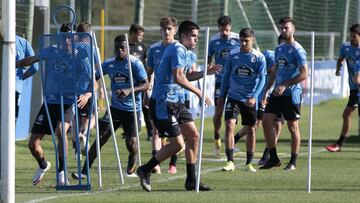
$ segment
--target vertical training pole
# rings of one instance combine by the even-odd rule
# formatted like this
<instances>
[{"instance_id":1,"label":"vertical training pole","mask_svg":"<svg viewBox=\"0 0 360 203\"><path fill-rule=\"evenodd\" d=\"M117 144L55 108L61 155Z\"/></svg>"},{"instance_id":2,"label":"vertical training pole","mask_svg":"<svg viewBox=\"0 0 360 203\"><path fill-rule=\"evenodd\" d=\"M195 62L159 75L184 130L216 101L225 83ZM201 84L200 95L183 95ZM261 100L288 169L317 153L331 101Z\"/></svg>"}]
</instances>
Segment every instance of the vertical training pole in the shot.
<instances>
[{"instance_id":1,"label":"vertical training pole","mask_svg":"<svg viewBox=\"0 0 360 203\"><path fill-rule=\"evenodd\" d=\"M122 170L117 143L116 137L112 120L112 115L111 115L109 99L108 99L105 81L103 75L103 73L101 65L100 65L99 69L101 80L101 85L103 89L105 97L105 101L108 114L110 122L110 126L114 144L114 148L117 161L118 165L118 171L120 178L121 183L124 184L124 180ZM92 33L93 38L97 55L99 63L100 61L99 49L98 47L96 39L95 33ZM98 147L97 150L98 154L100 151L100 147L98 142L97 147ZM99 140L98 137L97 140Z\"/></svg>"},{"instance_id":2,"label":"vertical training pole","mask_svg":"<svg viewBox=\"0 0 360 203\"><path fill-rule=\"evenodd\" d=\"M196 192L199 193L199 188L201 172L201 166L202 150L203 140L204 128L205 100L206 77L207 75L208 55L209 35L209 27L206 28L205 39L205 45L204 62L203 81L202 91L201 108L201 118L199 143L198 154L198 159L196 183Z\"/></svg>"},{"instance_id":3,"label":"vertical training pole","mask_svg":"<svg viewBox=\"0 0 360 203\"><path fill-rule=\"evenodd\" d=\"M138 152L138 165L141 166L141 156L140 147L140 143L138 123L137 113L135 97L134 86L134 82L132 72L132 68L130 56L130 51L128 39L128 35L126 34L125 33L126 46L128 62L129 73L131 89L132 98L134 109L134 113L135 131L137 140Z\"/></svg>"},{"instance_id":4,"label":"vertical training pole","mask_svg":"<svg viewBox=\"0 0 360 203\"><path fill-rule=\"evenodd\" d=\"M104 9L101 9L101 13L100 22L101 20L100 24L101 24L100 28L101 36L100 47L101 53L100 58L103 59L105 58L105 27L104 29L105 25L105 13Z\"/></svg>"},{"instance_id":5,"label":"vertical training pole","mask_svg":"<svg viewBox=\"0 0 360 203\"><path fill-rule=\"evenodd\" d=\"M2 89L1 94L1 153L1 161L1 202L8 202L10 203L15 202L15 80L14 82L15 74L15 56L16 52L15 43L15 26L16 1L6 1L2 0L2 19L4 31L3 44L3 62L2 66L3 68L1 86Z\"/></svg>"},{"instance_id":6,"label":"vertical training pole","mask_svg":"<svg viewBox=\"0 0 360 203\"><path fill-rule=\"evenodd\" d=\"M311 189L311 165L312 153L311 155L312 149L312 133L313 113L313 101L314 81L314 52L315 46L314 48L315 38L315 32L311 32L311 58L310 85L310 105L309 122L309 126L308 146L308 166L307 185L307 191L310 195Z\"/></svg>"}]
</instances>

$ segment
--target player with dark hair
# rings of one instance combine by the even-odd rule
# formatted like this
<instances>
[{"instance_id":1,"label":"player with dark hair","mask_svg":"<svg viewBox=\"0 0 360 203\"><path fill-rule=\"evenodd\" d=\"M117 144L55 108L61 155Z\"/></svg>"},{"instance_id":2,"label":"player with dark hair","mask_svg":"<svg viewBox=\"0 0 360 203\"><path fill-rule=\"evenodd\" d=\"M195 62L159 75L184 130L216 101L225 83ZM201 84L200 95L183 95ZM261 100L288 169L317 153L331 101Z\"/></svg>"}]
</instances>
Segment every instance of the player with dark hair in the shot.
<instances>
[{"instance_id":1,"label":"player with dark hair","mask_svg":"<svg viewBox=\"0 0 360 203\"><path fill-rule=\"evenodd\" d=\"M226 155L228 160L226 164L222 169L224 171L231 171L235 170L233 155L234 149L234 131L238 115L241 114L242 124L247 135L246 144L246 150L247 158L245 166L245 171L256 172L256 170L251 163L254 155L256 140L256 112L258 100L258 96L261 92L265 83L266 69L266 62L263 54L252 47L255 42L254 31L248 28L244 28L239 32L241 48L231 50L224 69L224 73L220 90L220 96L218 100L219 105L224 106L226 96L228 97L225 109L225 121L226 125L225 132Z\"/></svg>"},{"instance_id":2,"label":"player with dark hair","mask_svg":"<svg viewBox=\"0 0 360 203\"><path fill-rule=\"evenodd\" d=\"M127 149L129 152L126 175L129 177L138 177L135 173L136 167L136 157L138 150L138 145L136 137L136 129L135 128L134 113L138 113L138 123L140 123L139 118L139 114L141 111L141 92L146 91L149 87L146 71L141 61L132 55L128 56L126 48L126 41L124 35L118 35L114 41L114 50L115 56L104 61L102 65L103 74L109 75L111 83L112 97L111 101L110 112L107 112L102 119L99 128L100 148L107 142L111 135L110 123L108 114L111 113L111 114L115 132L121 125L125 134L125 142ZM134 80L134 89L136 100L136 112L134 112L135 108L131 96L131 88L129 71L128 66L128 57L130 57L132 69L132 73ZM97 156L96 141L90 147L88 160L90 168ZM85 161L81 174L82 178L86 177L86 163ZM78 179L78 173L72 173L73 179ZM100 72L96 71L96 79L100 80Z\"/></svg>"},{"instance_id":3,"label":"player with dark hair","mask_svg":"<svg viewBox=\"0 0 360 203\"><path fill-rule=\"evenodd\" d=\"M289 17L284 17L279 20L281 34L285 41L285 43L280 44L275 50L275 58L276 64L265 90L263 97L263 103L267 100L269 90L275 82L275 86L270 96L265 109L263 120L263 126L264 134L266 137L266 146L269 150L270 158L260 169L268 169L282 165L279 158L278 159L276 148L277 140L274 129L274 121L279 113L281 113L286 121L291 135L291 158L284 170L296 170L296 163L301 141L299 125L301 102L301 94L302 90L300 82L307 78L308 69L307 67L306 52L302 46L294 39L295 27L293 19Z\"/></svg>"},{"instance_id":4,"label":"player with dark hair","mask_svg":"<svg viewBox=\"0 0 360 203\"><path fill-rule=\"evenodd\" d=\"M229 54L231 50L235 49L240 47L239 40L239 35L231 31L232 24L230 16L220 16L217 22L219 33L211 37L209 44L209 53L208 60L210 64L214 55L215 60L215 64L219 64L220 65L225 66L226 61ZM224 108L224 106L218 105L217 100L219 96L221 83L223 74L223 71L215 75L216 80L215 81L215 91L214 95L215 107L215 113L213 117L214 133L214 139L215 145L214 152L216 155L220 155L221 140L220 137L221 120Z\"/></svg>"},{"instance_id":5,"label":"player with dark hair","mask_svg":"<svg viewBox=\"0 0 360 203\"><path fill-rule=\"evenodd\" d=\"M329 145L325 147L328 151L332 152L336 152L341 151L343 145L346 139L349 135L348 134L351 127L351 120L352 120L351 116L354 111L358 108L359 94L359 87L353 80L356 63L360 58L360 24L353 24L350 28L350 42L343 43L340 49L340 54L336 66L336 70L335 75L340 77L341 73L341 68L345 60L346 62L348 71L349 79L348 79L350 90L350 94L349 99L347 105L344 110L342 115L343 121L340 136L337 142L333 144ZM360 115L360 110L358 110L358 114Z\"/></svg>"},{"instance_id":6,"label":"player with dark hair","mask_svg":"<svg viewBox=\"0 0 360 203\"><path fill-rule=\"evenodd\" d=\"M185 190L194 190L196 181L195 170L198 148L198 144L199 134L194 122L191 114L184 104L184 88L196 94L200 99L204 99L207 105L211 105L211 100L203 95L201 90L192 85L189 81L198 79L202 77L202 72L193 72L188 78L183 69L186 67L188 50L194 49L197 43L198 39L199 26L191 21L185 21L180 24L178 31L180 42L173 43L167 46L164 52L159 66L154 69L155 74L154 85L152 95L155 110L153 120L159 132L161 137L167 137L170 141L144 165L138 168L137 172L140 178L140 184L144 190L150 192L151 190L150 180L151 170L161 162L180 151L184 145L184 137L186 142L185 150L187 175L185 186ZM205 191L210 190L210 188L200 184L200 190ZM209 69L214 68L211 65Z\"/></svg>"}]
</instances>

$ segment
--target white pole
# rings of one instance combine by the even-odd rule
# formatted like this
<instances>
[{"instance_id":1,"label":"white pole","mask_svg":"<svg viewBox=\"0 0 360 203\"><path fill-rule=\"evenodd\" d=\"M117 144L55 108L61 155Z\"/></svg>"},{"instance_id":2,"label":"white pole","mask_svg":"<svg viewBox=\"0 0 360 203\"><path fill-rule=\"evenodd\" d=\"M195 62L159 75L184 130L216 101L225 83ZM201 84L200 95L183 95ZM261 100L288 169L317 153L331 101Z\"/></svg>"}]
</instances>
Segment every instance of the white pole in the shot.
<instances>
[{"instance_id":1,"label":"white pole","mask_svg":"<svg viewBox=\"0 0 360 203\"><path fill-rule=\"evenodd\" d=\"M138 165L141 166L141 158L140 145L140 141L138 129L138 122L136 105L135 96L134 86L134 82L132 72L132 68L130 56L130 50L129 45L128 36L129 35L125 34L126 46L128 62L129 73L130 79L131 90L132 98L134 109L134 113L135 131L137 140L138 152Z\"/></svg>"},{"instance_id":2,"label":"white pole","mask_svg":"<svg viewBox=\"0 0 360 203\"><path fill-rule=\"evenodd\" d=\"M293 12L294 4L294 0L290 0L289 5L289 17L293 18Z\"/></svg>"},{"instance_id":3,"label":"white pole","mask_svg":"<svg viewBox=\"0 0 360 203\"><path fill-rule=\"evenodd\" d=\"M192 5L191 18L193 22L197 22L198 8L198 0L192 0Z\"/></svg>"},{"instance_id":4,"label":"white pole","mask_svg":"<svg viewBox=\"0 0 360 203\"><path fill-rule=\"evenodd\" d=\"M121 183L124 184L124 180L122 170L121 163L119 155L118 147L113 124L112 119L112 117L110 109L110 105L109 100L107 94L106 86L105 82L101 65L101 62L100 65L99 69L101 80L101 85L103 89L105 97L105 101L110 123L110 126L114 144L114 148L118 166L118 171L120 178ZM100 57L99 50L96 39L95 33L91 33L93 34L93 38L96 50L97 50L97 55L99 63L100 61ZM100 147L98 143L97 145L97 150L98 154L100 151ZM99 140L98 137L97 140Z\"/></svg>"},{"instance_id":5,"label":"white pole","mask_svg":"<svg viewBox=\"0 0 360 203\"><path fill-rule=\"evenodd\" d=\"M95 113L95 120L96 138L96 144L98 163L98 183L100 188L102 188L102 182L101 163L100 144L99 139L100 141L99 134L99 127L98 110L98 106L96 93L94 96L93 94ZM92 38L95 51L96 55L93 57L97 57L96 60L99 64L99 67L97 68L101 69L101 60L99 51L96 40L95 35L95 33ZM95 68L95 60L93 60L93 77L95 81L96 66ZM87 138L87 145L89 141Z\"/></svg>"},{"instance_id":6,"label":"white pole","mask_svg":"<svg viewBox=\"0 0 360 203\"><path fill-rule=\"evenodd\" d=\"M266 0L262 0L263 7L264 7L267 14L270 20L270 21L275 33L276 33L276 36L280 36L278 35L280 34L276 25L273 18L267 5L265 1Z\"/></svg>"},{"instance_id":7,"label":"white pole","mask_svg":"<svg viewBox=\"0 0 360 203\"><path fill-rule=\"evenodd\" d=\"M308 167L307 186L307 191L310 195L311 189L311 165L312 153L311 155L312 149L312 134L313 114L313 100L314 80L314 73L315 75L314 68L314 52L315 46L314 48L315 40L315 32L311 32L311 59L310 86L310 106L309 121L309 125L308 148Z\"/></svg>"},{"instance_id":8,"label":"white pole","mask_svg":"<svg viewBox=\"0 0 360 203\"><path fill-rule=\"evenodd\" d=\"M199 142L198 157L197 175L196 184L196 192L199 193L199 188L201 172L201 168L202 148L203 142L204 126L205 106L205 98L206 78L207 74L208 56L208 50L207 48L209 44L209 27L206 28L205 39L205 49L204 58L205 64L204 62L203 78L202 93L203 97L201 101L201 115L200 134Z\"/></svg>"},{"instance_id":9,"label":"white pole","mask_svg":"<svg viewBox=\"0 0 360 203\"><path fill-rule=\"evenodd\" d=\"M15 26L16 1L12 1L2 0L2 18L4 35L3 40L3 48L2 81L1 85L2 89L1 94L1 153L1 161L1 202L8 202L10 203L15 202L15 79L15 57L16 53L15 42Z\"/></svg>"}]
</instances>

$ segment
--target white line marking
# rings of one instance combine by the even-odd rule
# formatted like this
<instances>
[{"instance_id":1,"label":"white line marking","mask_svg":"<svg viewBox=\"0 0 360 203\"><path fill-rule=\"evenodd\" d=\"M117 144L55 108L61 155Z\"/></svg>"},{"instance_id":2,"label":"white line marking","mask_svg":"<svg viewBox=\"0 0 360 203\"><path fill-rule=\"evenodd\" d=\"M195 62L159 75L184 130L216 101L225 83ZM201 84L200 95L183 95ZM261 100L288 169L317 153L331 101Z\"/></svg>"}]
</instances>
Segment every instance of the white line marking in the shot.
<instances>
[{"instance_id":1,"label":"white line marking","mask_svg":"<svg viewBox=\"0 0 360 203\"><path fill-rule=\"evenodd\" d=\"M94 192L76 193L56 195L39 199L29 200L31 201L25 201L25 203L36 203L48 201L53 200L58 198L80 196L94 195L102 193L109 193L120 190L127 189L136 188L141 188L141 187L138 182L137 184L134 184L125 186L121 186L117 188L100 191ZM185 173L184 175L179 175L161 179L153 182L154 183L162 183L177 180L186 177ZM212 168L204 170L202 170L202 174L205 174L213 172L222 170L222 167L218 167L216 168ZM217 161L215 162L222 161L227 161L223 158L216 159L208 158L203 158L203 160L210 161ZM322 149L321 149L317 151L311 153L313 154L320 153L326 151L323 147ZM279 157L284 158L290 157L290 154L285 154ZM306 152L304 153L299 153L299 156L303 156L309 154ZM239 167L240 166L244 164L242 163L237 163L239 164L234 164ZM237 160L246 160L243 158L234 158Z\"/></svg>"}]
</instances>

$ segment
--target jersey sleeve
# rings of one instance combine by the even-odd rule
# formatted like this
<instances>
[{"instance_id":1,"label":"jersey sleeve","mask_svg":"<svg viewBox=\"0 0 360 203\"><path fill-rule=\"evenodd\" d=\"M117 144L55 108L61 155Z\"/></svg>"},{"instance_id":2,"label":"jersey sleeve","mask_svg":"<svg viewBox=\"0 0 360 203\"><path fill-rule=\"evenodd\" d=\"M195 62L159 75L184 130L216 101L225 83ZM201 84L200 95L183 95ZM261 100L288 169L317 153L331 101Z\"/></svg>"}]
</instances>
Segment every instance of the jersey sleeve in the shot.
<instances>
[{"instance_id":1,"label":"jersey sleeve","mask_svg":"<svg viewBox=\"0 0 360 203\"><path fill-rule=\"evenodd\" d=\"M154 68L153 60L154 62L153 58L153 55L152 50L150 47L147 51L147 66L153 68Z\"/></svg>"},{"instance_id":2,"label":"jersey sleeve","mask_svg":"<svg viewBox=\"0 0 360 203\"><path fill-rule=\"evenodd\" d=\"M133 63L136 76L135 74L135 76L136 80L141 81L146 80L147 78L147 74L144 67L143 63L139 60L135 60Z\"/></svg>"},{"instance_id":3,"label":"jersey sleeve","mask_svg":"<svg viewBox=\"0 0 360 203\"><path fill-rule=\"evenodd\" d=\"M302 48L298 49L297 50L295 53L295 57L298 65L301 66L299 65L303 65L307 64L306 55L306 51Z\"/></svg>"},{"instance_id":4,"label":"jersey sleeve","mask_svg":"<svg viewBox=\"0 0 360 203\"><path fill-rule=\"evenodd\" d=\"M186 64L186 50L183 49L185 48L180 47L176 47L175 51L176 52L171 55L171 68L174 69L185 68Z\"/></svg>"},{"instance_id":5,"label":"jersey sleeve","mask_svg":"<svg viewBox=\"0 0 360 203\"><path fill-rule=\"evenodd\" d=\"M345 52L345 48L344 44L342 44L339 51L339 56L345 58L346 54Z\"/></svg>"},{"instance_id":6,"label":"jersey sleeve","mask_svg":"<svg viewBox=\"0 0 360 203\"><path fill-rule=\"evenodd\" d=\"M214 55L213 41L210 41L208 49L208 56L210 57Z\"/></svg>"}]
</instances>

